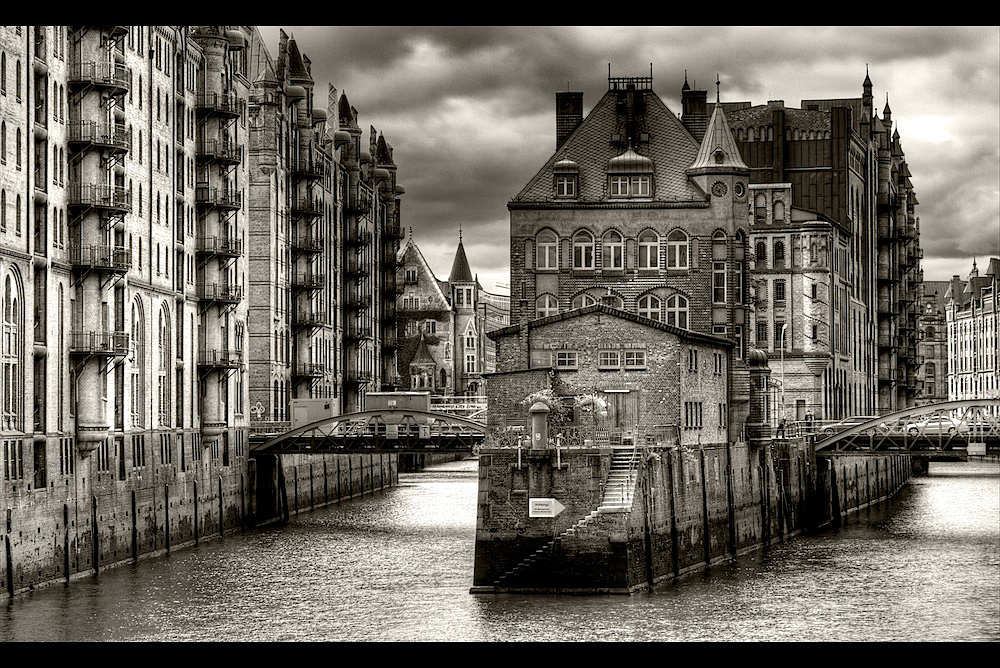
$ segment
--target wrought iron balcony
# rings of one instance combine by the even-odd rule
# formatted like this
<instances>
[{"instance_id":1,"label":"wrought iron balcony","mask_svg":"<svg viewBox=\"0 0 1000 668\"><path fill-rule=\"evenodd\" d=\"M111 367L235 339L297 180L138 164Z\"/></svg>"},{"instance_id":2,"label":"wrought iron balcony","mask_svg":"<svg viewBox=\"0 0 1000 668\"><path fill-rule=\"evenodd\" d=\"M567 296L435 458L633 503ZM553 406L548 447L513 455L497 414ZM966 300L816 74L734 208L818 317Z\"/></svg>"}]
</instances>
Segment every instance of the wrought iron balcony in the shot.
<instances>
[{"instance_id":1,"label":"wrought iron balcony","mask_svg":"<svg viewBox=\"0 0 1000 668\"><path fill-rule=\"evenodd\" d=\"M71 247L71 261L74 267L82 269L97 269L110 272L124 274L131 268L131 255L128 248L122 246L102 245L84 245Z\"/></svg>"},{"instance_id":2,"label":"wrought iron balcony","mask_svg":"<svg viewBox=\"0 0 1000 668\"><path fill-rule=\"evenodd\" d=\"M304 253L321 253L324 249L324 240L322 236L318 235L303 235L291 239L291 247L293 252Z\"/></svg>"},{"instance_id":3,"label":"wrought iron balcony","mask_svg":"<svg viewBox=\"0 0 1000 668\"><path fill-rule=\"evenodd\" d=\"M129 333L120 331L98 330L72 330L70 334L70 353L75 354L97 355L111 357L125 357L129 352Z\"/></svg>"},{"instance_id":4,"label":"wrought iron balcony","mask_svg":"<svg viewBox=\"0 0 1000 668\"><path fill-rule=\"evenodd\" d=\"M197 110L201 113L212 113L227 116L236 117L240 116L245 108L245 102L233 93L206 93L198 96L196 104Z\"/></svg>"},{"instance_id":5,"label":"wrought iron balcony","mask_svg":"<svg viewBox=\"0 0 1000 668\"><path fill-rule=\"evenodd\" d=\"M293 367L292 374L293 376L301 378L313 378L322 377L324 374L324 368L322 364L314 363L296 362Z\"/></svg>"},{"instance_id":6,"label":"wrought iron balcony","mask_svg":"<svg viewBox=\"0 0 1000 668\"><path fill-rule=\"evenodd\" d=\"M130 68L122 64L90 61L74 63L69 67L69 83L79 85L91 85L109 90L112 95L120 95L128 93L131 87L132 74Z\"/></svg>"},{"instance_id":7,"label":"wrought iron balcony","mask_svg":"<svg viewBox=\"0 0 1000 668\"><path fill-rule=\"evenodd\" d=\"M92 121L78 121L69 124L68 131L68 140L70 144L87 145L109 149L115 152L126 152L130 150L130 143L128 134L123 124Z\"/></svg>"},{"instance_id":8,"label":"wrought iron balcony","mask_svg":"<svg viewBox=\"0 0 1000 668\"><path fill-rule=\"evenodd\" d=\"M199 143L197 154L200 159L228 164L238 164L242 161L243 153L243 147L234 142L223 140L207 140Z\"/></svg>"},{"instance_id":9,"label":"wrought iron balcony","mask_svg":"<svg viewBox=\"0 0 1000 668\"><path fill-rule=\"evenodd\" d=\"M322 216L324 211L323 202L318 202L311 198L301 197L293 201L292 210L293 214L311 216Z\"/></svg>"},{"instance_id":10,"label":"wrought iron balcony","mask_svg":"<svg viewBox=\"0 0 1000 668\"><path fill-rule=\"evenodd\" d=\"M397 239L401 240L405 238L405 233L402 226L398 225L390 225L386 227L386 233L389 238L393 239Z\"/></svg>"},{"instance_id":11,"label":"wrought iron balcony","mask_svg":"<svg viewBox=\"0 0 1000 668\"><path fill-rule=\"evenodd\" d=\"M316 290L321 289L325 286L326 280L325 274L309 272L295 274L292 278L292 286L294 289L309 290Z\"/></svg>"},{"instance_id":12,"label":"wrought iron balcony","mask_svg":"<svg viewBox=\"0 0 1000 668\"><path fill-rule=\"evenodd\" d=\"M69 187L69 204L76 207L88 207L104 209L126 214L132 209L130 193L124 187L118 186L90 184L76 184Z\"/></svg>"},{"instance_id":13,"label":"wrought iron balcony","mask_svg":"<svg viewBox=\"0 0 1000 668\"><path fill-rule=\"evenodd\" d=\"M295 316L293 320L293 325L297 327L317 327L326 324L326 315L324 311L316 309L306 309L301 309L295 312Z\"/></svg>"},{"instance_id":14,"label":"wrought iron balcony","mask_svg":"<svg viewBox=\"0 0 1000 668\"><path fill-rule=\"evenodd\" d=\"M197 243L198 253L206 255L212 255L235 258L242 256L242 240L238 238L231 238L227 236L220 237L214 236L207 236L197 238Z\"/></svg>"},{"instance_id":15,"label":"wrought iron balcony","mask_svg":"<svg viewBox=\"0 0 1000 668\"><path fill-rule=\"evenodd\" d=\"M373 193L369 188L363 185L359 184L356 191L352 190L349 199L347 208L349 212L358 213L366 213L372 211Z\"/></svg>"},{"instance_id":16,"label":"wrought iron balcony","mask_svg":"<svg viewBox=\"0 0 1000 668\"><path fill-rule=\"evenodd\" d=\"M198 186L196 189L196 198L199 205L231 209L237 209L241 208L242 201L241 194L237 192L231 192L225 189L213 188L205 186Z\"/></svg>"},{"instance_id":17,"label":"wrought iron balcony","mask_svg":"<svg viewBox=\"0 0 1000 668\"><path fill-rule=\"evenodd\" d=\"M212 284L200 283L197 289L198 298L203 301L230 304L239 304L242 300L242 286L213 283Z\"/></svg>"},{"instance_id":18,"label":"wrought iron balcony","mask_svg":"<svg viewBox=\"0 0 1000 668\"><path fill-rule=\"evenodd\" d=\"M326 173L326 167L324 162L320 160L313 160L303 159L294 161L291 167L291 172L296 176L300 178L315 179L320 179L324 177Z\"/></svg>"},{"instance_id":19,"label":"wrought iron balcony","mask_svg":"<svg viewBox=\"0 0 1000 668\"><path fill-rule=\"evenodd\" d=\"M219 349L199 349L198 363L199 367L210 368L238 369L242 367L243 361L243 354L241 350Z\"/></svg>"}]
</instances>

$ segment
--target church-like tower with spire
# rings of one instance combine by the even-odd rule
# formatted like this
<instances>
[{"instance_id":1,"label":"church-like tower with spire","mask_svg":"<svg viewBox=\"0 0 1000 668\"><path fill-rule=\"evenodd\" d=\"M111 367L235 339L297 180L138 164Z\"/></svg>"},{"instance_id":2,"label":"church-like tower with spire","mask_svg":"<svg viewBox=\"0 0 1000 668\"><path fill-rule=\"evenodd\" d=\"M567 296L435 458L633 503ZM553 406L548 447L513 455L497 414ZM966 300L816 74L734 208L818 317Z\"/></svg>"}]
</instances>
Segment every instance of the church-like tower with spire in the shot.
<instances>
[{"instance_id":1,"label":"church-like tower with spire","mask_svg":"<svg viewBox=\"0 0 1000 668\"><path fill-rule=\"evenodd\" d=\"M483 391L483 375L495 371L495 345L485 334L508 324L509 301L506 296L486 291L472 272L459 229L459 241L447 281L439 281L411 236L400 253L398 281L402 287L397 304L399 349L398 360L402 388L417 391L426 391L439 395L480 395Z\"/></svg>"}]
</instances>

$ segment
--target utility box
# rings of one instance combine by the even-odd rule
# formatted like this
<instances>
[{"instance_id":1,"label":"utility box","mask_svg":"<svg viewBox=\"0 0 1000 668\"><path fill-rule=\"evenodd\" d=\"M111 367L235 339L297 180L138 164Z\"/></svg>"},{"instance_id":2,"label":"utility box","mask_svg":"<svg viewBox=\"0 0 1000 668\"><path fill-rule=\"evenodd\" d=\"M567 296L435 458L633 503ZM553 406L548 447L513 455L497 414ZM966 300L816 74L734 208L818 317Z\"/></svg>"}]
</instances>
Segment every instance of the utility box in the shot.
<instances>
[{"instance_id":1,"label":"utility box","mask_svg":"<svg viewBox=\"0 0 1000 668\"><path fill-rule=\"evenodd\" d=\"M335 400L327 398L328 399L291 399L291 426L293 429L319 420L337 416Z\"/></svg>"}]
</instances>

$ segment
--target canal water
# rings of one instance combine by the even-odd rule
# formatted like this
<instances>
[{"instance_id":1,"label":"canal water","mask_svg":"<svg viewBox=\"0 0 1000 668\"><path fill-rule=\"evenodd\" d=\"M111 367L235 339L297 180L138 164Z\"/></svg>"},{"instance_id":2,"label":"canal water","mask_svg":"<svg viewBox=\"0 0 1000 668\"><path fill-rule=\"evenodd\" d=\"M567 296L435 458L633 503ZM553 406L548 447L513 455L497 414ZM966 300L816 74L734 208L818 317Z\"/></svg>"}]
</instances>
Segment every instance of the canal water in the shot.
<instances>
[{"instance_id":1,"label":"canal water","mask_svg":"<svg viewBox=\"0 0 1000 668\"><path fill-rule=\"evenodd\" d=\"M287 525L240 534L61 585L45 587L0 605L0 641L166 641L171 640L284 641L304 640L337 641L939 641L1000 640L1000 463L932 463L929 476L914 479L895 500L852 516L847 526L789 540L721 567L630 596L471 595L477 494L476 462L469 460L401 476L399 487L300 516Z\"/></svg>"}]
</instances>

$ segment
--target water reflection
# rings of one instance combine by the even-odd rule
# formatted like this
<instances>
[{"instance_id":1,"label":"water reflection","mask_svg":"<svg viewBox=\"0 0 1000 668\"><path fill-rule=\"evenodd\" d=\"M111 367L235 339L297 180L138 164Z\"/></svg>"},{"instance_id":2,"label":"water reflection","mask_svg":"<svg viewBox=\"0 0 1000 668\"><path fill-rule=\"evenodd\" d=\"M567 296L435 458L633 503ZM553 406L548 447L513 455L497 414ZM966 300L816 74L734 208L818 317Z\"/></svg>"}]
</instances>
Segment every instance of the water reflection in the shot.
<instances>
[{"instance_id":1,"label":"water reflection","mask_svg":"<svg viewBox=\"0 0 1000 668\"><path fill-rule=\"evenodd\" d=\"M468 461L402 477L400 487L295 518L289 525L229 537L191 549L21 596L0 609L0 640L488 640L1000 640L1000 466L993 464L933 464L930 477L916 479L896 500L853 516L844 528L792 540L718 568L632 596L471 595L477 482L475 462Z\"/></svg>"}]
</instances>

